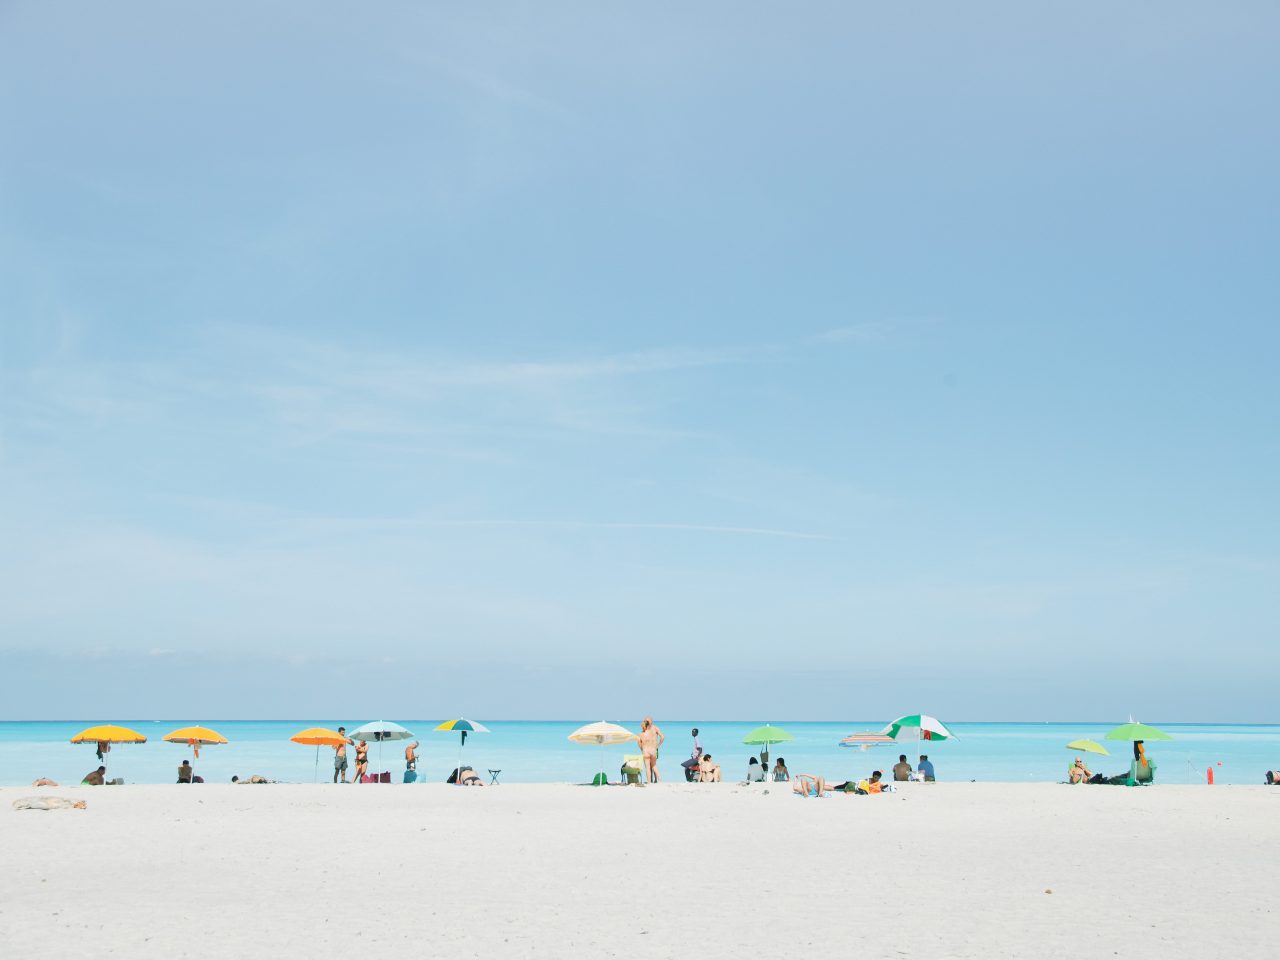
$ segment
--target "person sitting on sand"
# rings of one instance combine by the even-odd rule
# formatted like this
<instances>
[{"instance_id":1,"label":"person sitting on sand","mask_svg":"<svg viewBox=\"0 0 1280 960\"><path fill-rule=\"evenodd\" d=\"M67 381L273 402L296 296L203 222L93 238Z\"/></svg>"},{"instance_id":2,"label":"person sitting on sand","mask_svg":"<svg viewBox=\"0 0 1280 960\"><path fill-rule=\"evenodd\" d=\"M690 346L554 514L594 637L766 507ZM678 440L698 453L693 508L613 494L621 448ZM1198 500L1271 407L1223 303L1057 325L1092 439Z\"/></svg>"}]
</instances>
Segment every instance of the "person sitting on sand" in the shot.
<instances>
[{"instance_id":1,"label":"person sitting on sand","mask_svg":"<svg viewBox=\"0 0 1280 960\"><path fill-rule=\"evenodd\" d=\"M748 783L755 782L764 782L766 779L766 768L762 766L757 758L752 756L749 761L746 779Z\"/></svg>"},{"instance_id":2,"label":"person sitting on sand","mask_svg":"<svg viewBox=\"0 0 1280 960\"><path fill-rule=\"evenodd\" d=\"M927 755L920 755L918 767L918 771L922 775L925 782L935 782L935 773L933 765L929 760Z\"/></svg>"},{"instance_id":3,"label":"person sitting on sand","mask_svg":"<svg viewBox=\"0 0 1280 960\"><path fill-rule=\"evenodd\" d=\"M181 784L184 783L188 784L192 783L193 773L193 769L188 760L184 759L178 769L178 778L177 783Z\"/></svg>"},{"instance_id":4,"label":"person sitting on sand","mask_svg":"<svg viewBox=\"0 0 1280 960\"><path fill-rule=\"evenodd\" d=\"M468 766L464 766L453 771L447 779L447 783L466 786L484 786L483 782L472 767Z\"/></svg>"},{"instance_id":5,"label":"person sitting on sand","mask_svg":"<svg viewBox=\"0 0 1280 960\"><path fill-rule=\"evenodd\" d=\"M416 750L419 745L418 741L414 740L406 746L405 753L406 770L416 770Z\"/></svg>"},{"instance_id":6,"label":"person sitting on sand","mask_svg":"<svg viewBox=\"0 0 1280 960\"><path fill-rule=\"evenodd\" d=\"M772 772L772 780L775 782L785 782L791 779L783 758L779 757L776 762Z\"/></svg>"},{"instance_id":7,"label":"person sitting on sand","mask_svg":"<svg viewBox=\"0 0 1280 960\"><path fill-rule=\"evenodd\" d=\"M1076 757L1068 773L1070 784L1079 784L1084 783L1094 776L1084 765L1082 758Z\"/></svg>"},{"instance_id":8,"label":"person sitting on sand","mask_svg":"<svg viewBox=\"0 0 1280 960\"><path fill-rule=\"evenodd\" d=\"M830 789L821 775L797 774L793 781L793 792L803 797L818 797Z\"/></svg>"},{"instance_id":9,"label":"person sitting on sand","mask_svg":"<svg viewBox=\"0 0 1280 960\"><path fill-rule=\"evenodd\" d=\"M83 778L82 785L104 785L106 769L105 766L100 766L94 771L92 771Z\"/></svg>"},{"instance_id":10,"label":"person sitting on sand","mask_svg":"<svg viewBox=\"0 0 1280 960\"><path fill-rule=\"evenodd\" d=\"M882 777L882 772L878 770L872 772L871 777L864 781L858 783L858 789L868 794L878 794L883 792Z\"/></svg>"},{"instance_id":11,"label":"person sitting on sand","mask_svg":"<svg viewBox=\"0 0 1280 960\"><path fill-rule=\"evenodd\" d=\"M892 771L895 782L905 782L911 779L912 768L908 761L906 755L900 755L898 763L893 766Z\"/></svg>"},{"instance_id":12,"label":"person sitting on sand","mask_svg":"<svg viewBox=\"0 0 1280 960\"><path fill-rule=\"evenodd\" d=\"M704 753L699 757L698 768L698 778L699 782L721 782L722 778L720 764L713 761L712 755L708 753Z\"/></svg>"}]
</instances>

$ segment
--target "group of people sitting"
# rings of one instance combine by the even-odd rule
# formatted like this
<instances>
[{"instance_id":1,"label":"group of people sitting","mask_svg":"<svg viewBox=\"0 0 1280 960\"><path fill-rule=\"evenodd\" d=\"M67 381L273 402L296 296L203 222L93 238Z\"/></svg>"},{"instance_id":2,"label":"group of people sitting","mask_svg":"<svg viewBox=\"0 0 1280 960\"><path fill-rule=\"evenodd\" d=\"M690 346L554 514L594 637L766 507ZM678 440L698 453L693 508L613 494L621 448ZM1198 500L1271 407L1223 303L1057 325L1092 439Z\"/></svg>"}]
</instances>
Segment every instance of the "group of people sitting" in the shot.
<instances>
[{"instance_id":1,"label":"group of people sitting","mask_svg":"<svg viewBox=\"0 0 1280 960\"><path fill-rule=\"evenodd\" d=\"M1143 741L1135 741L1133 746L1134 764L1130 772L1108 777L1100 773L1096 774L1089 771L1082 758L1077 755L1068 770L1068 783L1073 784L1102 784L1119 785L1137 782L1149 782L1152 778L1153 768L1152 763L1147 757Z\"/></svg>"}]
</instances>

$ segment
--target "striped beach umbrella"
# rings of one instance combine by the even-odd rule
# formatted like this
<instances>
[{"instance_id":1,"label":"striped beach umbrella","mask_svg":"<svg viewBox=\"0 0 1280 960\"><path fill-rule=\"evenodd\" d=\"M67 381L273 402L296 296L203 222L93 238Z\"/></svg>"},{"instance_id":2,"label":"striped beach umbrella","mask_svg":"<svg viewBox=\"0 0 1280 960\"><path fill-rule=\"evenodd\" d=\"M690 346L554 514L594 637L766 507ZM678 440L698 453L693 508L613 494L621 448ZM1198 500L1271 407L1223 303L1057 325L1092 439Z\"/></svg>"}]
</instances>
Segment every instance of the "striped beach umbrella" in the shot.
<instances>
[{"instance_id":1,"label":"striped beach umbrella","mask_svg":"<svg viewBox=\"0 0 1280 960\"><path fill-rule=\"evenodd\" d=\"M918 714L902 716L889 724L880 732L896 741L916 741L916 756L920 755L920 742L925 741L941 741L955 738L951 731L940 721L928 715Z\"/></svg>"},{"instance_id":2,"label":"striped beach umbrella","mask_svg":"<svg viewBox=\"0 0 1280 960\"><path fill-rule=\"evenodd\" d=\"M872 732L862 732L848 735L839 742L840 747L859 748L865 751L872 746L890 743L894 742L893 738L883 734Z\"/></svg>"},{"instance_id":3,"label":"striped beach umbrella","mask_svg":"<svg viewBox=\"0 0 1280 960\"><path fill-rule=\"evenodd\" d=\"M440 724L434 730L442 732L460 732L460 741L458 765L458 775L455 779L456 785L461 785L462 753L468 733L486 733L490 732L487 728L477 722L471 721L465 718L457 718Z\"/></svg>"}]
</instances>

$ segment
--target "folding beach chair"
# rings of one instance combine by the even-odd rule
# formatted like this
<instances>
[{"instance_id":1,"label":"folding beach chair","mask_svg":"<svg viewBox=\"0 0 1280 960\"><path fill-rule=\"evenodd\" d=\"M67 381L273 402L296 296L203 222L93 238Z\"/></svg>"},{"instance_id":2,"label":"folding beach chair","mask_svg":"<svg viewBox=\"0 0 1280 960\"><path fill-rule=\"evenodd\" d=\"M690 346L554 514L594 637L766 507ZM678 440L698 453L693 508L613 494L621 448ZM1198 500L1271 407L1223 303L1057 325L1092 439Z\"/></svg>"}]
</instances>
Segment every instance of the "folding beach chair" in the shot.
<instances>
[{"instance_id":1,"label":"folding beach chair","mask_svg":"<svg viewBox=\"0 0 1280 960\"><path fill-rule=\"evenodd\" d=\"M624 783L629 784L639 784L642 782L643 764L643 759L642 755L625 755L621 771L621 776Z\"/></svg>"}]
</instances>

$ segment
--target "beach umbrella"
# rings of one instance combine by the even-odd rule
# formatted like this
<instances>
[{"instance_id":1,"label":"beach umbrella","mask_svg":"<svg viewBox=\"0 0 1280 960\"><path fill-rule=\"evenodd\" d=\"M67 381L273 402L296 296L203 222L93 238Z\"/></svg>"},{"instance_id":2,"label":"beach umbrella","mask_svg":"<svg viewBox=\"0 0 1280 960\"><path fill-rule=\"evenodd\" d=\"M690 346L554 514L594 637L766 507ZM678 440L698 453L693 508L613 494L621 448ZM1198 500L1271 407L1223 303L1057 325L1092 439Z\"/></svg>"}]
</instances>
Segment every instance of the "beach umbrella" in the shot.
<instances>
[{"instance_id":1,"label":"beach umbrella","mask_svg":"<svg viewBox=\"0 0 1280 960\"><path fill-rule=\"evenodd\" d=\"M1170 741L1174 739L1171 735L1151 726L1137 722L1131 719L1128 723L1122 725L1112 730L1105 735L1105 739L1127 741L1149 740L1158 741Z\"/></svg>"},{"instance_id":2,"label":"beach umbrella","mask_svg":"<svg viewBox=\"0 0 1280 960\"><path fill-rule=\"evenodd\" d=\"M302 731L290 738L291 741L299 744L316 746L315 779L318 783L318 767L319 747L324 746L335 747L340 744L350 743L349 739L336 731L327 728L313 727Z\"/></svg>"},{"instance_id":3,"label":"beach umbrella","mask_svg":"<svg viewBox=\"0 0 1280 960\"><path fill-rule=\"evenodd\" d=\"M392 722L379 720L368 723L351 732L350 737L355 740L373 740L379 744L379 766L383 767L382 754L382 742L387 741L398 741L412 739L415 735L405 728Z\"/></svg>"},{"instance_id":4,"label":"beach umbrella","mask_svg":"<svg viewBox=\"0 0 1280 960\"><path fill-rule=\"evenodd\" d=\"M761 754L763 763L767 765L769 756L768 747L773 744L794 740L793 736L785 731L769 724L765 724L749 733L742 742L748 745L763 745L763 749Z\"/></svg>"},{"instance_id":5,"label":"beach umbrella","mask_svg":"<svg viewBox=\"0 0 1280 960\"><path fill-rule=\"evenodd\" d=\"M871 732L849 734L839 742L840 746L849 748L858 747L864 751L872 746L894 742L893 738L882 734Z\"/></svg>"},{"instance_id":6,"label":"beach umbrella","mask_svg":"<svg viewBox=\"0 0 1280 960\"><path fill-rule=\"evenodd\" d=\"M889 724L880 732L896 741L917 741L916 754L920 755L920 742L925 741L940 741L954 738L954 734L940 721L928 715L918 714L902 716Z\"/></svg>"},{"instance_id":7,"label":"beach umbrella","mask_svg":"<svg viewBox=\"0 0 1280 960\"><path fill-rule=\"evenodd\" d=\"M129 728L117 725L99 725L83 730L72 738L70 742L74 744L83 743L102 743L113 744L146 743L147 737ZM106 762L104 757L102 761L104 767Z\"/></svg>"},{"instance_id":8,"label":"beach umbrella","mask_svg":"<svg viewBox=\"0 0 1280 960\"><path fill-rule=\"evenodd\" d=\"M1085 752L1107 756L1111 755L1104 745L1090 739L1076 739L1065 745L1068 750Z\"/></svg>"},{"instance_id":9,"label":"beach umbrella","mask_svg":"<svg viewBox=\"0 0 1280 960\"><path fill-rule=\"evenodd\" d=\"M605 780L604 755L603 746L608 745L615 745L637 739L636 735L622 727L605 721L599 721L582 727L570 734L568 738L571 742L590 745L597 745L600 749L601 778Z\"/></svg>"},{"instance_id":10,"label":"beach umbrella","mask_svg":"<svg viewBox=\"0 0 1280 960\"><path fill-rule=\"evenodd\" d=\"M199 759L199 747L203 745L211 745L224 744L228 742L224 736L209 728L201 726L190 726L173 731L162 738L166 742L185 744L191 746L195 759Z\"/></svg>"},{"instance_id":11,"label":"beach umbrella","mask_svg":"<svg viewBox=\"0 0 1280 960\"><path fill-rule=\"evenodd\" d=\"M458 765L458 775L455 779L456 785L461 785L462 752L468 733L489 733L489 729L478 723L462 717L442 723L435 728L436 731L460 733L460 741Z\"/></svg>"}]
</instances>

